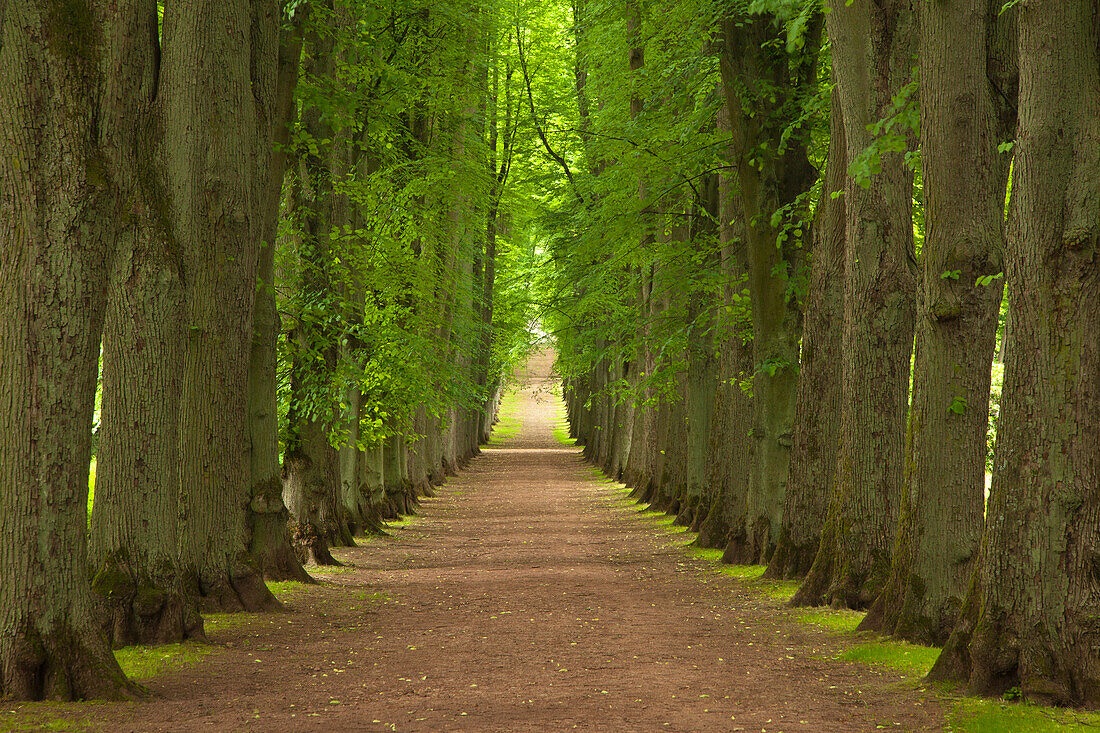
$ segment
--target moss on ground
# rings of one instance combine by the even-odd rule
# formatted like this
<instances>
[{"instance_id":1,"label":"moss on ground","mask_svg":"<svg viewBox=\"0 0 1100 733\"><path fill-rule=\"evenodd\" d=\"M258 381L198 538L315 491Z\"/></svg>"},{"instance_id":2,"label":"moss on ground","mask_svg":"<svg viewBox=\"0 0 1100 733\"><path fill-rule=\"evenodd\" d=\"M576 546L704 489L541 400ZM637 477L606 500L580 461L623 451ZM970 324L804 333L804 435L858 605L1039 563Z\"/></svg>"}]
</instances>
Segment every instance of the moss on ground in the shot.
<instances>
[{"instance_id":1,"label":"moss on ground","mask_svg":"<svg viewBox=\"0 0 1100 733\"><path fill-rule=\"evenodd\" d=\"M146 681L164 673L187 668L196 665L205 657L213 652L214 648L208 645L194 642L179 643L151 646L133 646L115 650L115 656L120 666L129 679L139 682Z\"/></svg>"},{"instance_id":2,"label":"moss on ground","mask_svg":"<svg viewBox=\"0 0 1100 733\"><path fill-rule=\"evenodd\" d=\"M865 617L865 613L843 609L837 610L819 608L800 613L796 618L798 622L822 627L827 630L835 632L852 632Z\"/></svg>"},{"instance_id":3,"label":"moss on ground","mask_svg":"<svg viewBox=\"0 0 1100 733\"><path fill-rule=\"evenodd\" d=\"M921 679L926 675L940 654L941 648L918 645L900 641L882 639L880 640L858 642L838 657L841 661L851 661L874 666L885 666L916 679Z\"/></svg>"},{"instance_id":4,"label":"moss on ground","mask_svg":"<svg viewBox=\"0 0 1100 733\"><path fill-rule=\"evenodd\" d=\"M1096 730L1100 725L1100 714L1050 708L997 700L963 699L957 700L950 711L946 730L961 733L1052 733L1066 731Z\"/></svg>"}]
</instances>

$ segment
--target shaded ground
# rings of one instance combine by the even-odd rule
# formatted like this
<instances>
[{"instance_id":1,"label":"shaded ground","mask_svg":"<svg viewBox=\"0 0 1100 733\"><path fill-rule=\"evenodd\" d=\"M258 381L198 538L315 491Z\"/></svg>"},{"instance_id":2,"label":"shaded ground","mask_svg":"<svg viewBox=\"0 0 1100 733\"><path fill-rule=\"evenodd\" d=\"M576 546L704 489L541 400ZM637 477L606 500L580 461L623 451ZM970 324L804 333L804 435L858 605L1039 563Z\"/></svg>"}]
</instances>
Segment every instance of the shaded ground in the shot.
<instances>
[{"instance_id":1,"label":"shaded ground","mask_svg":"<svg viewBox=\"0 0 1100 733\"><path fill-rule=\"evenodd\" d=\"M592 730L597 731L784 731L941 730L943 717L936 699L888 672L831 660L844 643L813 627L798 623L756 584L718 573L681 549L688 536L641 514L580 460L578 449L558 443L553 431L560 426L560 406L549 382L536 376L511 407L522 425L495 445L424 505L420 518L388 536L341 553L349 568L329 575L321 588L295 588L284 596L291 613L217 618L211 636L215 648L187 669L158 676L148 685L155 695L153 702L98 706L80 723L113 731L293 731L301 730L504 731ZM533 375L546 375L550 363L544 358L531 365Z\"/></svg>"}]
</instances>

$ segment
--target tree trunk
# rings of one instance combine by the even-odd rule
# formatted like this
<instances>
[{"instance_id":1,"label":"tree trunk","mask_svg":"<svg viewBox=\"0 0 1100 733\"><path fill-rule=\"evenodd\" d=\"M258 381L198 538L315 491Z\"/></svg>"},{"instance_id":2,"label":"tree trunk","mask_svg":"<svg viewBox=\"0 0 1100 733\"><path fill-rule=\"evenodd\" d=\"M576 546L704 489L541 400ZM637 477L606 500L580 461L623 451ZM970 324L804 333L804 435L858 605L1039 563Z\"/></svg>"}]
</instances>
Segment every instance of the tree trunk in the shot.
<instances>
[{"instance_id":1,"label":"tree trunk","mask_svg":"<svg viewBox=\"0 0 1100 733\"><path fill-rule=\"evenodd\" d=\"M66 4L63 23L52 5L26 0L0 2L0 128L4 160L0 172L0 484L0 697L19 700L133 697L138 691L125 679L102 632L88 580L86 560L86 504L98 352L104 317L108 243L95 234L109 230L110 223L95 221L97 204L110 203L103 157L94 145L99 84L96 55L101 42L97 4L80 1Z\"/></svg>"},{"instance_id":2,"label":"tree trunk","mask_svg":"<svg viewBox=\"0 0 1100 733\"><path fill-rule=\"evenodd\" d=\"M180 391L182 513L185 518L180 535L181 562L191 577L192 590L203 596L207 609L256 610L281 608L248 559L245 509L249 501L248 373L259 243L263 235L258 201L269 159L268 138L262 136L257 101L267 75L274 75L279 9L275 1L222 0L197 6L168 4L163 17L163 76L159 93L166 99L166 148L173 231L180 248L186 297L183 380Z\"/></svg>"},{"instance_id":3,"label":"tree trunk","mask_svg":"<svg viewBox=\"0 0 1100 733\"><path fill-rule=\"evenodd\" d=\"M1009 157L998 152L998 144L1014 136L1013 126L1003 126L999 100L1013 100L1012 90L994 86L998 78L989 60L996 55L994 25L1001 7L1000 0L955 0L951 2L921 3L920 97L925 216L929 225L922 250L923 286L919 295L912 405L907 438L909 455L897 544L889 583L859 628L888 632L917 643L943 645L957 620L976 559L985 509L985 465L989 408L990 373L1003 288L999 275L1002 271L1004 206Z\"/></svg>"},{"instance_id":4,"label":"tree trunk","mask_svg":"<svg viewBox=\"0 0 1100 733\"><path fill-rule=\"evenodd\" d=\"M802 586L791 601L794 606L828 604L865 609L882 591L889 571L903 476L904 442L914 322L915 272L912 218L912 177L901 152L881 152L881 172L873 176L865 189L850 175L844 188L847 208L840 442L828 517L817 556ZM849 167L875 140L869 128L891 110L893 97L910 80L915 19L910 0L854 0L850 3L833 1L827 22L844 122Z\"/></svg>"},{"instance_id":5,"label":"tree trunk","mask_svg":"<svg viewBox=\"0 0 1100 733\"><path fill-rule=\"evenodd\" d=\"M754 368L752 378L754 414L752 432L756 447L746 509L746 546L739 554L749 562L760 562L768 558L777 540L786 489L795 411L801 319L798 301L788 283L797 276L795 261L802 236L799 224L805 208L804 196L818 176L806 158L807 127L788 124L789 107L802 90L798 75L791 72L796 60L807 66L808 85L816 82L816 39L810 31L801 58L791 56L774 38L776 25L770 16L760 15L748 20L740 16L723 21L724 52L720 63L732 131L733 149L749 268L748 276L753 332Z\"/></svg>"},{"instance_id":6,"label":"tree trunk","mask_svg":"<svg viewBox=\"0 0 1100 733\"><path fill-rule=\"evenodd\" d=\"M301 21L297 16L295 28L281 31L275 85L271 95L272 103L264 117L269 125L268 135L273 141L264 193L261 248L258 258L258 279L253 314L253 337L250 352L248 383L250 454L250 499L247 511L249 557L266 580L312 582L291 546L288 524L289 513L282 499L283 488L278 452L276 342L280 328L274 285L274 265L279 208L287 164L286 148L288 144L302 48Z\"/></svg>"},{"instance_id":7,"label":"tree trunk","mask_svg":"<svg viewBox=\"0 0 1100 733\"><path fill-rule=\"evenodd\" d=\"M835 449L839 439L844 268L845 252L845 208L843 196L834 197L834 193L843 191L846 174L846 151L841 107L837 92L834 87L831 113L829 155L824 182L813 228L810 280L806 300L789 474L778 540L765 575L770 578L803 578L809 570L818 551L836 464Z\"/></svg>"},{"instance_id":8,"label":"tree trunk","mask_svg":"<svg viewBox=\"0 0 1100 733\"><path fill-rule=\"evenodd\" d=\"M996 696L1017 685L1024 698L1041 704L1100 705L1100 625L1100 594L1096 581L1098 535L1100 531L1100 442L1100 349L1100 89L1100 11L1093 1L1032 0L1013 9L1019 15L1020 103L1013 190L1013 214L1008 237L1006 274L1015 310L1006 361L993 480L979 562L961 618L930 675L934 679L967 679L971 693Z\"/></svg>"},{"instance_id":9,"label":"tree trunk","mask_svg":"<svg viewBox=\"0 0 1100 733\"><path fill-rule=\"evenodd\" d=\"M130 4L106 30L106 68L113 68L100 112L100 139L113 174L115 202L110 214L116 246L108 279L107 311L102 352L102 409L97 462L97 488L89 535L89 562L94 574L93 587L102 599L112 642L118 646L176 641L203 634L196 598L186 594L177 549L179 501L179 413L177 401L181 375L180 336L183 324L183 284L169 224L160 213L166 206L160 145L163 123L155 98L158 45L148 30L156 24L155 8Z\"/></svg>"}]
</instances>

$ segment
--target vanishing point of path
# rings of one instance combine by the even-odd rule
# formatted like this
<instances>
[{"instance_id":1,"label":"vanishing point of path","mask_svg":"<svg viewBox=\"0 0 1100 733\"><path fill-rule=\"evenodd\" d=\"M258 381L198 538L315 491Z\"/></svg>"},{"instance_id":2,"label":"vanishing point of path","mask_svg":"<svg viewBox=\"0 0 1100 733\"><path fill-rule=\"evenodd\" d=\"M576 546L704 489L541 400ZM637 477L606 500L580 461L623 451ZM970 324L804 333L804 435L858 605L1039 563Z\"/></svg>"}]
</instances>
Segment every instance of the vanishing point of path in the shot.
<instances>
[{"instance_id":1,"label":"vanishing point of path","mask_svg":"<svg viewBox=\"0 0 1100 733\"><path fill-rule=\"evenodd\" d=\"M681 548L688 537L641 513L583 463L576 448L559 444L552 431L561 425L561 409L545 355L530 364L531 376L510 409L521 424L424 503L419 517L407 527L339 554L349 567L326 577L322 586L284 595L290 613L232 619L210 634L214 649L192 667L158 676L147 684L157 697L152 702L104 706L93 717L109 731L561 731L786 731L941 730L943 714L935 699L888 672L831 660L843 643L813 626L798 623L751 583L715 572Z\"/></svg>"}]
</instances>

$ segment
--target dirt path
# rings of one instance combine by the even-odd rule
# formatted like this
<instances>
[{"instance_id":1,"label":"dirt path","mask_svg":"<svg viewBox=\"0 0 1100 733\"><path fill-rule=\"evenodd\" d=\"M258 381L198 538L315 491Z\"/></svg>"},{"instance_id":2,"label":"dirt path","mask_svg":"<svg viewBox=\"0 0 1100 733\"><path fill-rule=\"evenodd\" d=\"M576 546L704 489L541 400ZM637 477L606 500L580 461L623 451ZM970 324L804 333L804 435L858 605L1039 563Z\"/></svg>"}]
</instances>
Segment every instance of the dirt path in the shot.
<instances>
[{"instance_id":1,"label":"dirt path","mask_svg":"<svg viewBox=\"0 0 1100 733\"><path fill-rule=\"evenodd\" d=\"M567 729L619 731L785 731L940 730L943 716L937 704L889 673L826 660L839 646L828 634L789 620L777 603L744 581L715 573L676 546L687 538L616 504L606 484L597 480L574 448L557 444L552 431L558 419L557 401L545 379L532 379L520 397L521 429L426 501L420 518L409 527L341 554L352 568L334 575L321 587L288 596L291 613L248 617L210 636L218 648L193 668L160 676L149 685L156 695L154 702L104 707L95 715L111 731L310 731L392 730L403 731L553 731ZM546 359L531 365L535 375L549 368Z\"/></svg>"}]
</instances>

